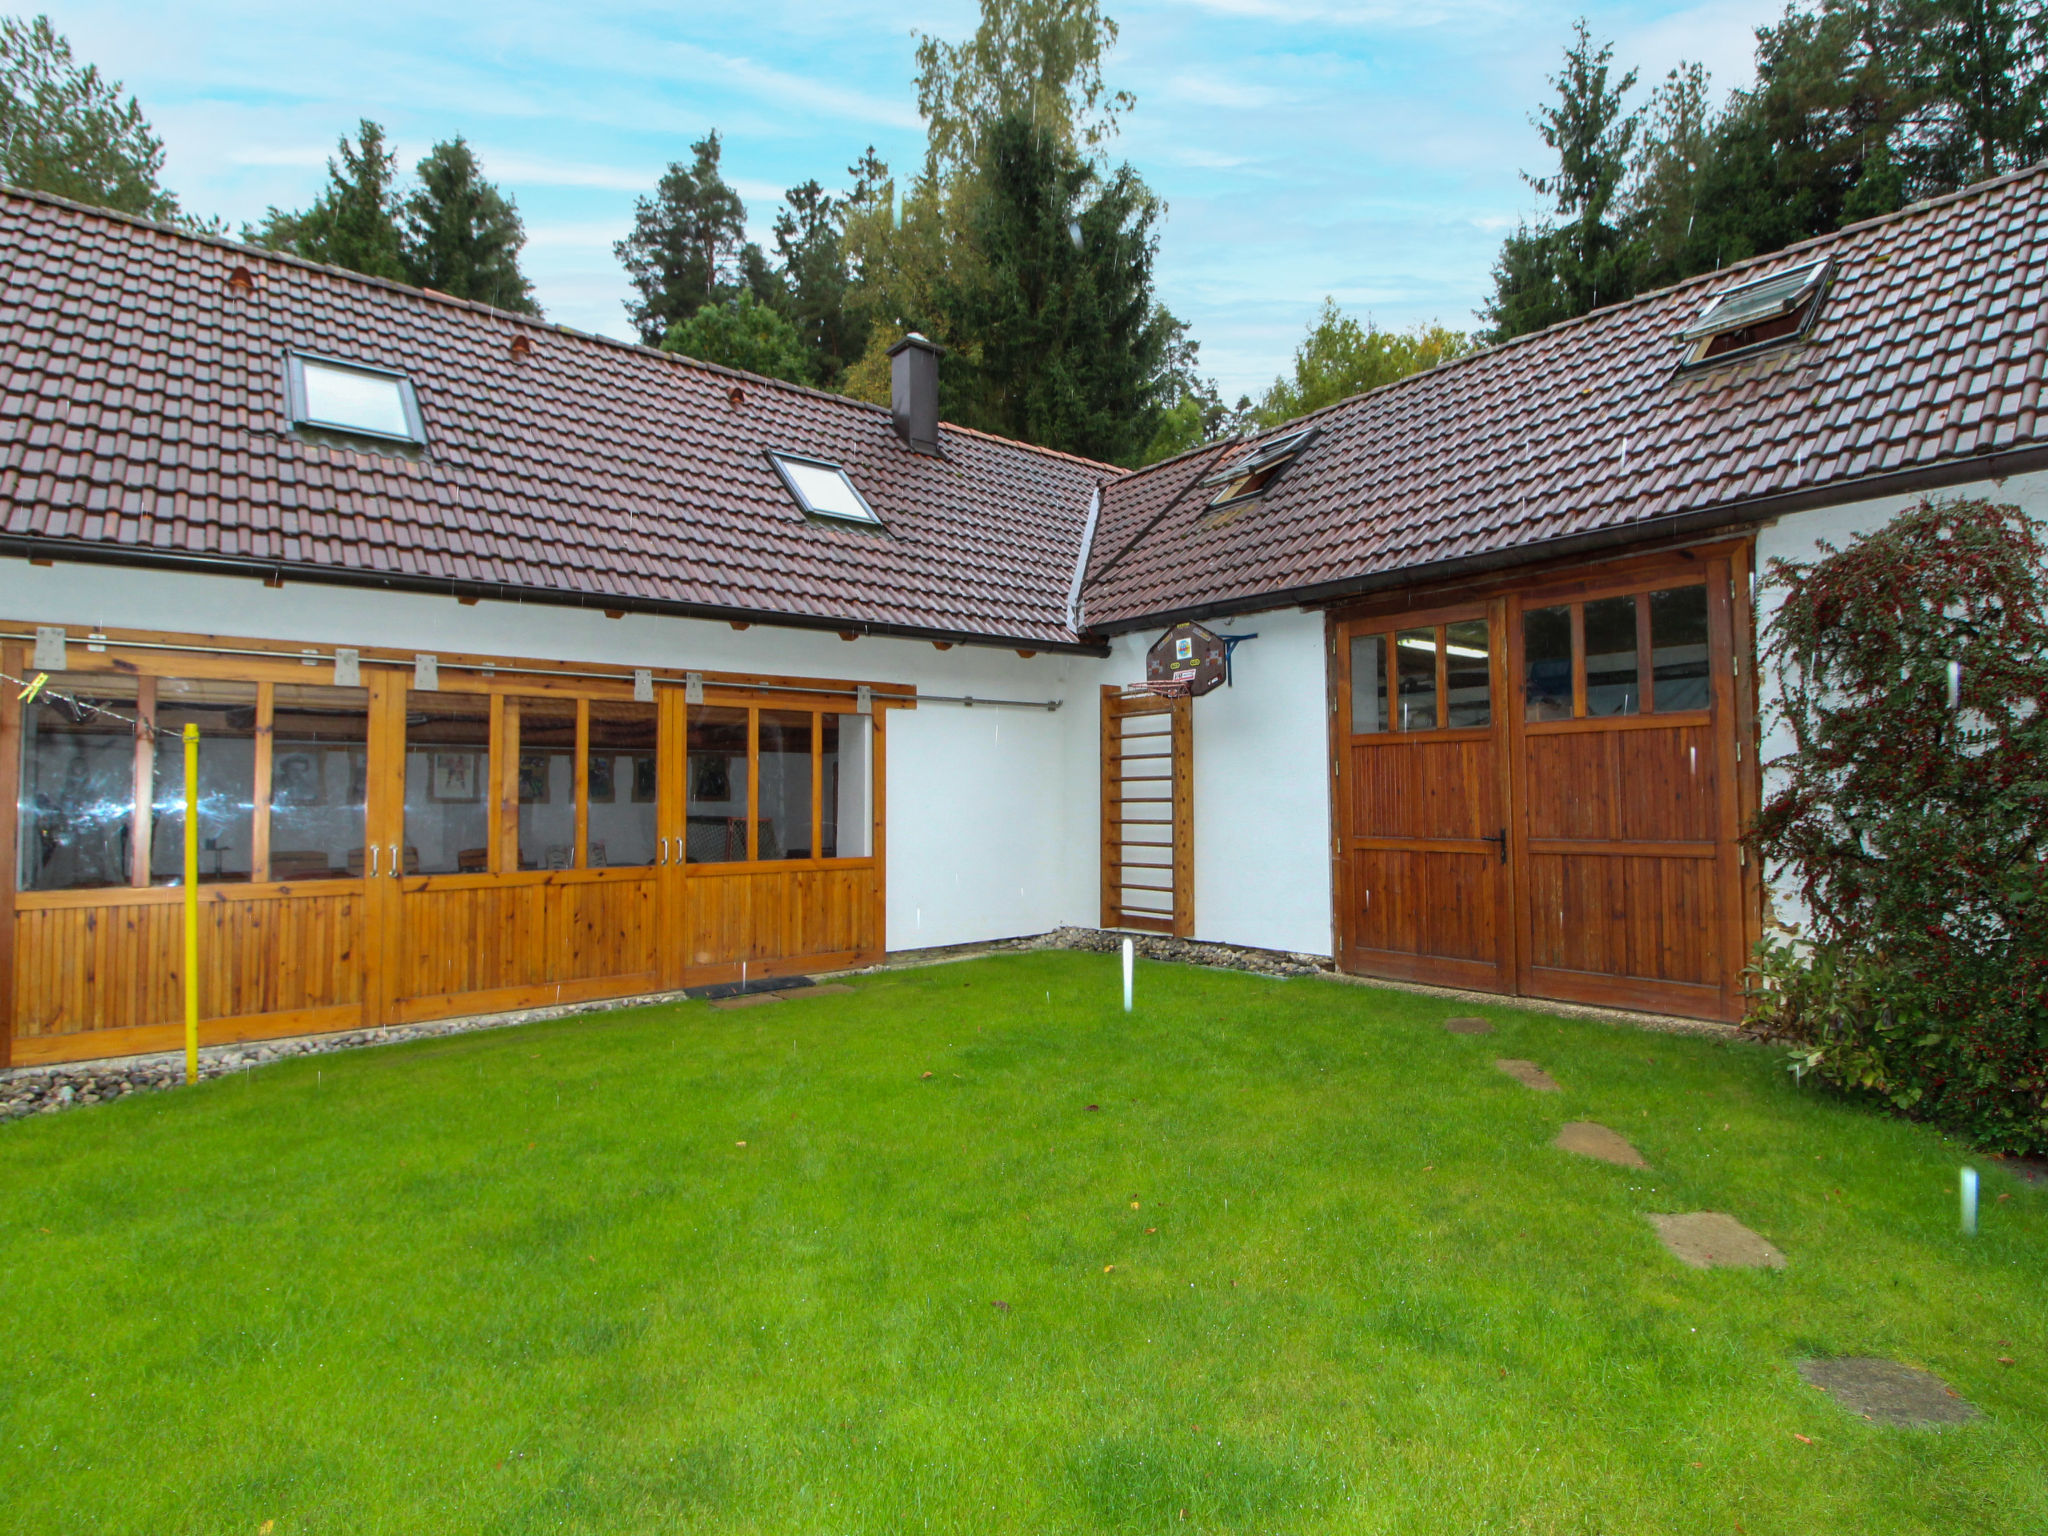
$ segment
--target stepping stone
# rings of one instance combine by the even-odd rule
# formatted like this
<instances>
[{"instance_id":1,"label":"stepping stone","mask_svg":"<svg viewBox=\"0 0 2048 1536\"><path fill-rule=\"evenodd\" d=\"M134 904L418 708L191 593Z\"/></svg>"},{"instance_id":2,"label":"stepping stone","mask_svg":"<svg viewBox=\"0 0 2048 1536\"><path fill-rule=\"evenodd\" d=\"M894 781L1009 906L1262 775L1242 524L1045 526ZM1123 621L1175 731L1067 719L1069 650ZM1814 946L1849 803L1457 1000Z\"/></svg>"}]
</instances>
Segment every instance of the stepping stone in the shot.
<instances>
[{"instance_id":1,"label":"stepping stone","mask_svg":"<svg viewBox=\"0 0 2048 1536\"><path fill-rule=\"evenodd\" d=\"M1593 1122L1572 1122L1563 1126L1553 1142L1556 1147L1581 1155L1628 1167L1647 1168L1648 1164L1629 1142L1607 1127Z\"/></svg>"},{"instance_id":2,"label":"stepping stone","mask_svg":"<svg viewBox=\"0 0 2048 1536\"><path fill-rule=\"evenodd\" d=\"M1786 1257L1766 1240L1731 1217L1721 1213L1701 1212L1682 1214L1647 1214L1646 1219L1654 1226L1667 1249L1688 1266L1703 1269L1716 1267L1785 1268Z\"/></svg>"},{"instance_id":3,"label":"stepping stone","mask_svg":"<svg viewBox=\"0 0 2048 1536\"><path fill-rule=\"evenodd\" d=\"M1476 1017L1463 1016L1449 1018L1444 1021L1443 1028L1450 1033L1462 1035L1484 1035L1494 1033L1493 1027L1488 1021Z\"/></svg>"},{"instance_id":4,"label":"stepping stone","mask_svg":"<svg viewBox=\"0 0 2048 1536\"><path fill-rule=\"evenodd\" d=\"M709 1006L715 1009L726 1010L745 1008L781 1002L782 998L773 993L746 993L733 996L711 1000Z\"/></svg>"},{"instance_id":5,"label":"stepping stone","mask_svg":"<svg viewBox=\"0 0 2048 1536\"><path fill-rule=\"evenodd\" d=\"M819 984L810 986L776 991L768 995L790 1000L811 996L852 993L855 989L848 985L840 984Z\"/></svg>"},{"instance_id":6,"label":"stepping stone","mask_svg":"<svg viewBox=\"0 0 2048 1536\"><path fill-rule=\"evenodd\" d=\"M1519 1059L1499 1059L1494 1063L1498 1069L1535 1091L1552 1092L1562 1091L1561 1086L1542 1069L1533 1062Z\"/></svg>"},{"instance_id":7,"label":"stepping stone","mask_svg":"<svg viewBox=\"0 0 2048 1536\"><path fill-rule=\"evenodd\" d=\"M1966 1423L1982 1418L1983 1414L1935 1374L1886 1359L1874 1357L1846 1357L1833 1359L1800 1361L1797 1368L1802 1381L1823 1389L1840 1407L1881 1424L1897 1427L1945 1426Z\"/></svg>"}]
</instances>

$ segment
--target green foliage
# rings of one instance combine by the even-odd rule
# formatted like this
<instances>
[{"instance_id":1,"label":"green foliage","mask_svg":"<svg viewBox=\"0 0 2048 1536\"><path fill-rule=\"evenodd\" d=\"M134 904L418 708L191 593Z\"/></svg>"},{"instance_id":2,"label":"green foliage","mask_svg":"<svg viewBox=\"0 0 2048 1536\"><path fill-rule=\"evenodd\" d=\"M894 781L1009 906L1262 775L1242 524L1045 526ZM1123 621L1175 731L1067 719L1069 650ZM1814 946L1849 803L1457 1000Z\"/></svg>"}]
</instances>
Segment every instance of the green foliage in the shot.
<instances>
[{"instance_id":1,"label":"green foliage","mask_svg":"<svg viewBox=\"0 0 2048 1536\"><path fill-rule=\"evenodd\" d=\"M2000 1148L2048 1148L2048 572L2043 528L2015 507L1958 499L1925 501L1881 530L1811 563L1774 562L1769 581L1784 597L1770 628L1765 660L1779 683L1778 715L1795 748L1769 765L1772 788L1752 835L1758 852L1792 877L1811 926L1812 956L1769 947L1760 958L1754 1022L1801 1047L1801 1069L1842 1088L1881 1095L1899 1108Z\"/></svg>"},{"instance_id":2,"label":"green foliage","mask_svg":"<svg viewBox=\"0 0 2048 1536\"><path fill-rule=\"evenodd\" d=\"M517 260L526 238L515 204L481 176L473 153L461 136L437 145L417 166L418 186L404 199L401 232L403 261L411 281L462 298L528 314L541 312Z\"/></svg>"},{"instance_id":3,"label":"green foliage","mask_svg":"<svg viewBox=\"0 0 2048 1536\"><path fill-rule=\"evenodd\" d=\"M743 290L728 301L699 306L689 318L674 325L662 342L663 350L796 383L811 381L811 359L802 336L776 308L757 300L752 292Z\"/></svg>"},{"instance_id":4,"label":"green foliage","mask_svg":"<svg viewBox=\"0 0 2048 1536\"><path fill-rule=\"evenodd\" d=\"M973 170L985 160L985 136L999 121L1015 117L1052 136L1061 146L1093 153L1115 133L1118 114L1136 104L1131 93L1106 88L1100 62L1115 43L1119 30L1096 0L982 0L980 22L972 39L955 45L928 34L921 35L917 50L917 100L928 129L927 176L940 180Z\"/></svg>"},{"instance_id":5,"label":"green foliage","mask_svg":"<svg viewBox=\"0 0 2048 1536\"><path fill-rule=\"evenodd\" d=\"M2048 154L2048 9L2035 0L1923 0L1912 14L1916 46L1909 77L1920 106L1911 120L1904 155L1915 183L1926 191L1958 186L2030 164Z\"/></svg>"},{"instance_id":6,"label":"green foliage","mask_svg":"<svg viewBox=\"0 0 2048 1536\"><path fill-rule=\"evenodd\" d=\"M1251 414L1257 425L1276 425L1471 352L1473 343L1467 336L1438 325L1419 325L1406 332L1380 331L1369 319L1364 324L1340 310L1333 298L1326 297L1320 315L1296 350L1292 377L1278 377Z\"/></svg>"},{"instance_id":7,"label":"green foliage","mask_svg":"<svg viewBox=\"0 0 2048 1536\"><path fill-rule=\"evenodd\" d=\"M55 31L46 15L27 20L0 16L0 181L124 212L164 220L179 218L177 200L159 184L165 151L132 95L123 101L121 84L103 79L94 65L77 65L67 40Z\"/></svg>"},{"instance_id":8,"label":"green foliage","mask_svg":"<svg viewBox=\"0 0 2048 1536\"><path fill-rule=\"evenodd\" d=\"M835 388L864 348L867 330L862 318L848 308L849 275L842 240L851 199L830 195L813 179L789 190L773 227L777 263L772 276L781 296L779 305L808 349L810 377L822 387ZM861 167L856 166L848 173L858 177Z\"/></svg>"},{"instance_id":9,"label":"green foliage","mask_svg":"<svg viewBox=\"0 0 2048 1536\"><path fill-rule=\"evenodd\" d=\"M721 138L715 129L692 146L692 163L672 162L651 197L637 199L633 230L613 248L638 295L625 306L644 344L659 345L677 323L688 319L702 306L730 296L740 286L745 208L740 196L721 176Z\"/></svg>"},{"instance_id":10,"label":"green foliage","mask_svg":"<svg viewBox=\"0 0 2048 1536\"><path fill-rule=\"evenodd\" d=\"M344 135L338 143L339 161L328 160L328 185L311 206L295 214L271 206L260 225L244 228L245 240L371 276L410 282L398 224L399 202L394 188L395 154L386 147L384 131L379 124L363 118L354 144Z\"/></svg>"},{"instance_id":11,"label":"green foliage","mask_svg":"<svg viewBox=\"0 0 2048 1536\"><path fill-rule=\"evenodd\" d=\"M952 421L1113 463L1136 463L1155 440L1163 412L1170 352L1179 328L1153 297L1159 202L1127 164L1100 180L1074 148L1018 116L995 124L986 135L977 192L960 233L970 260L957 262L936 294L941 337L961 343L941 375L941 404Z\"/></svg>"}]
</instances>

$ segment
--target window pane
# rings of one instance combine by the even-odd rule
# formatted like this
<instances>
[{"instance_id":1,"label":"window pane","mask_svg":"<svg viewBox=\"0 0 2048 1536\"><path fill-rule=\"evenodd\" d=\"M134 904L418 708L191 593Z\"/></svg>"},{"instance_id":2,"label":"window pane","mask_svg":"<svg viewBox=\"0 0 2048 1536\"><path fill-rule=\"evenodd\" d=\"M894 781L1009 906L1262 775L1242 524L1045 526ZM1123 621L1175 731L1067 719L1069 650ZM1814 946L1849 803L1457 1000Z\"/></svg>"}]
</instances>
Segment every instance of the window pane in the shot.
<instances>
[{"instance_id":1,"label":"window pane","mask_svg":"<svg viewBox=\"0 0 2048 1536\"><path fill-rule=\"evenodd\" d=\"M1632 595L1588 602L1584 610L1586 705L1588 716L1606 716L1638 713L1640 706L1636 597Z\"/></svg>"},{"instance_id":2,"label":"window pane","mask_svg":"<svg viewBox=\"0 0 2048 1536\"><path fill-rule=\"evenodd\" d=\"M1385 658L1387 637L1383 635L1355 636L1351 642L1351 730L1357 734L1384 732L1388 729L1388 681Z\"/></svg>"},{"instance_id":3,"label":"window pane","mask_svg":"<svg viewBox=\"0 0 2048 1536\"><path fill-rule=\"evenodd\" d=\"M1701 584L1652 593L1649 597L1653 672L1653 704L1656 712L1704 709L1710 706L1709 653L1706 590Z\"/></svg>"},{"instance_id":4,"label":"window pane","mask_svg":"<svg viewBox=\"0 0 2048 1536\"><path fill-rule=\"evenodd\" d=\"M574 699L522 697L507 699L508 730L515 713L518 727L518 867L523 870L564 869L574 867L576 707Z\"/></svg>"},{"instance_id":5,"label":"window pane","mask_svg":"<svg viewBox=\"0 0 2048 1536\"><path fill-rule=\"evenodd\" d=\"M689 862L733 862L747 859L746 829L748 756L748 709L719 706L690 707L687 726L687 800L686 857Z\"/></svg>"},{"instance_id":6,"label":"window pane","mask_svg":"<svg viewBox=\"0 0 2048 1536\"><path fill-rule=\"evenodd\" d=\"M808 712L761 710L758 751L760 780L758 803L757 859L763 860L808 858L812 856L811 799L811 751L813 716Z\"/></svg>"},{"instance_id":7,"label":"window pane","mask_svg":"<svg viewBox=\"0 0 2048 1536\"><path fill-rule=\"evenodd\" d=\"M410 874L444 874L487 871L493 797L490 758L490 699L486 696L407 690L403 872ZM380 862L380 872L389 873L388 864Z\"/></svg>"},{"instance_id":8,"label":"window pane","mask_svg":"<svg viewBox=\"0 0 2048 1536\"><path fill-rule=\"evenodd\" d=\"M413 435L405 408L402 384L394 377L329 366L307 360L300 363L305 397L306 419L309 423L356 429L394 437L408 438Z\"/></svg>"},{"instance_id":9,"label":"window pane","mask_svg":"<svg viewBox=\"0 0 2048 1536\"><path fill-rule=\"evenodd\" d=\"M826 858L865 857L871 855L871 747L870 718L856 714L827 714L822 717L822 764L823 784L820 856Z\"/></svg>"},{"instance_id":10,"label":"window pane","mask_svg":"<svg viewBox=\"0 0 2048 1536\"><path fill-rule=\"evenodd\" d=\"M157 694L150 874L152 884L173 885L183 883L185 788L183 727L195 723L200 731L198 794L199 879L202 884L250 879L253 844L257 687L254 683L164 678L157 680Z\"/></svg>"},{"instance_id":11,"label":"window pane","mask_svg":"<svg viewBox=\"0 0 2048 1536\"><path fill-rule=\"evenodd\" d=\"M1433 629L1403 630L1396 638L1396 679L1400 729L1404 731L1432 730L1438 727L1437 677L1437 632Z\"/></svg>"},{"instance_id":12,"label":"window pane","mask_svg":"<svg viewBox=\"0 0 2048 1536\"><path fill-rule=\"evenodd\" d=\"M1573 715L1573 665L1570 609L1566 605L1529 610L1524 615L1524 674L1525 720L1533 722L1568 719Z\"/></svg>"},{"instance_id":13,"label":"window pane","mask_svg":"<svg viewBox=\"0 0 2048 1536\"><path fill-rule=\"evenodd\" d=\"M270 879L277 881L303 881L348 877L352 858L359 863L364 841L367 770L368 689L280 684L274 690L270 802Z\"/></svg>"},{"instance_id":14,"label":"window pane","mask_svg":"<svg viewBox=\"0 0 2048 1536\"><path fill-rule=\"evenodd\" d=\"M1490 724L1490 673L1488 624L1483 618L1456 622L1446 626L1446 657L1448 705L1448 725L1452 727L1482 727Z\"/></svg>"},{"instance_id":15,"label":"window pane","mask_svg":"<svg viewBox=\"0 0 2048 1536\"><path fill-rule=\"evenodd\" d=\"M55 672L35 700L23 708L21 777L19 794L20 890L42 891L125 885L130 881L135 775L135 727L95 709L100 705L132 720L138 712L138 691L135 679Z\"/></svg>"},{"instance_id":16,"label":"window pane","mask_svg":"<svg viewBox=\"0 0 2048 1536\"><path fill-rule=\"evenodd\" d=\"M594 700L589 704L587 867L645 867L655 863L657 830L657 792L658 705L651 703Z\"/></svg>"}]
</instances>

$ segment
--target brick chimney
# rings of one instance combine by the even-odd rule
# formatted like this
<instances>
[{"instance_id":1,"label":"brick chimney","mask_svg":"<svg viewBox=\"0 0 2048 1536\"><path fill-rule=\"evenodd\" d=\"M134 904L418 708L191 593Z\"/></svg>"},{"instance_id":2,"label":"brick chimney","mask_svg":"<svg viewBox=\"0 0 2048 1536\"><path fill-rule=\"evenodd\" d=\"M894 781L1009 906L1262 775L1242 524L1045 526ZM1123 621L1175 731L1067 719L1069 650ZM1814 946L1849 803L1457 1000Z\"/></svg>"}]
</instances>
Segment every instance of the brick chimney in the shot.
<instances>
[{"instance_id":1,"label":"brick chimney","mask_svg":"<svg viewBox=\"0 0 2048 1536\"><path fill-rule=\"evenodd\" d=\"M912 331L889 351L892 367L892 415L895 428L907 445L917 452L934 455L939 453L938 428L937 374L938 360L945 349Z\"/></svg>"}]
</instances>

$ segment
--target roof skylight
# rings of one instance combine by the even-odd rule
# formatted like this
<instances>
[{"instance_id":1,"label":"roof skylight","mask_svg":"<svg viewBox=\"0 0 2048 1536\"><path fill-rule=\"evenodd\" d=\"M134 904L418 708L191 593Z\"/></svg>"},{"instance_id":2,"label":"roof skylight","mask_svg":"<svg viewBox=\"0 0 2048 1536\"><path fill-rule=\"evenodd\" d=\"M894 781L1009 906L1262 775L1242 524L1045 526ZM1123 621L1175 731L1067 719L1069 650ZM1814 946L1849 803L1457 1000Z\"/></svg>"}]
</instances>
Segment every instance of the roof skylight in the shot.
<instances>
[{"instance_id":1,"label":"roof skylight","mask_svg":"<svg viewBox=\"0 0 2048 1536\"><path fill-rule=\"evenodd\" d=\"M770 458L805 514L878 525L881 521L842 468L830 462L803 458L779 452L771 452Z\"/></svg>"},{"instance_id":2,"label":"roof skylight","mask_svg":"<svg viewBox=\"0 0 2048 1536\"><path fill-rule=\"evenodd\" d=\"M1319 429L1307 426L1257 444L1202 479L1198 484L1221 487L1208 505L1214 508L1258 495L1315 438Z\"/></svg>"},{"instance_id":3,"label":"roof skylight","mask_svg":"<svg viewBox=\"0 0 2048 1536\"><path fill-rule=\"evenodd\" d=\"M318 430L424 444L425 436L414 390L406 376L384 370L294 354L289 358L288 393L293 424Z\"/></svg>"},{"instance_id":4,"label":"roof skylight","mask_svg":"<svg viewBox=\"0 0 2048 1536\"><path fill-rule=\"evenodd\" d=\"M1730 287L1715 295L1697 318L1680 332L1680 339L1689 344L1688 361L1698 361L1797 335L1804 329L1829 271L1829 263L1823 259Z\"/></svg>"}]
</instances>

